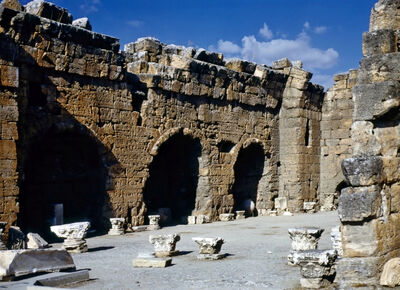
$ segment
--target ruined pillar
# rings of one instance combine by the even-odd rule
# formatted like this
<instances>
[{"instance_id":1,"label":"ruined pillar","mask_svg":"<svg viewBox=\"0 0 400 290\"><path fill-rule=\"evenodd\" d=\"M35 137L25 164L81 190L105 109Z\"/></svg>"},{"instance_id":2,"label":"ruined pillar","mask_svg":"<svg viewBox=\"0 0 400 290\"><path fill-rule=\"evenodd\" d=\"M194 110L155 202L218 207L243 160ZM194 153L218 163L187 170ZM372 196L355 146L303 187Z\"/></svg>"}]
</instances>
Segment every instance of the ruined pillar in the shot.
<instances>
[{"instance_id":1,"label":"ruined pillar","mask_svg":"<svg viewBox=\"0 0 400 290\"><path fill-rule=\"evenodd\" d=\"M321 116L321 108L323 92L323 88L309 83L312 74L298 67L293 66L288 60L282 60L274 63L273 67L277 69L282 69L289 77L283 95L282 107L279 114L280 162L279 195L279 199L286 199L285 202L280 202L277 204L285 204L288 208L277 208L282 211L288 210L294 212L298 212L303 211L304 202L308 202L317 201L319 178L320 131L319 125Z\"/></svg>"},{"instance_id":2,"label":"ruined pillar","mask_svg":"<svg viewBox=\"0 0 400 290\"><path fill-rule=\"evenodd\" d=\"M400 205L399 201L400 191L400 121L399 111L400 105L399 85L400 75L398 71L400 56L398 49L398 31L400 27L399 0L380 0L371 11L370 32L363 33L363 58L360 63L358 83L353 89L354 109L351 132L353 157L345 160L342 164L344 174L350 187L342 189L339 201L339 216L341 220L341 225L343 249L343 258L338 261L337 279L341 288L360 287L367 287L379 285L379 280L384 264L391 258L400 255Z\"/></svg>"}]
</instances>

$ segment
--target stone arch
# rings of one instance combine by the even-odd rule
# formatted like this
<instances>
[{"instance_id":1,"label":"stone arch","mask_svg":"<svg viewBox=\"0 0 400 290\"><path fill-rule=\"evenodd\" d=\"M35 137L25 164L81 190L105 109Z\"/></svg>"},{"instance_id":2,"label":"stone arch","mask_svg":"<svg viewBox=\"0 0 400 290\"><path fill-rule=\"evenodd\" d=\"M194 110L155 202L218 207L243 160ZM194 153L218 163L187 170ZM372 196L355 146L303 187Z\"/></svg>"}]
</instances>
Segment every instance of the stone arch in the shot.
<instances>
[{"instance_id":1,"label":"stone arch","mask_svg":"<svg viewBox=\"0 0 400 290\"><path fill-rule=\"evenodd\" d=\"M231 189L234 201L234 210L244 210L246 206L243 204L247 200L252 200L255 205L255 215L260 207L260 200L262 200L261 194L266 190L262 186L262 180L268 170L268 161L269 157L266 152L264 143L260 139L254 138L249 138L237 144L232 151L234 182Z\"/></svg>"},{"instance_id":2,"label":"stone arch","mask_svg":"<svg viewBox=\"0 0 400 290\"><path fill-rule=\"evenodd\" d=\"M203 147L201 135L199 131L183 128L171 128L159 137L157 141L151 146L150 153L152 159L148 167L149 171L143 191L143 200L145 204L147 215L152 214L158 214L164 211L169 218L164 220L165 224L185 223L187 217L193 213L196 209L199 180Z\"/></svg>"},{"instance_id":3,"label":"stone arch","mask_svg":"<svg viewBox=\"0 0 400 290\"><path fill-rule=\"evenodd\" d=\"M24 231L38 232L50 240L54 238L48 229L53 223L68 223L86 220L91 222L93 230L103 231L105 223L103 216L103 209L107 201L107 191L108 173L101 152L101 145L84 126L73 126L66 128L62 128L55 126L32 138L26 148L27 153L24 159L23 174L21 181L21 190L19 196L20 209L18 221ZM62 220L55 220L55 204L62 204Z\"/></svg>"}]
</instances>

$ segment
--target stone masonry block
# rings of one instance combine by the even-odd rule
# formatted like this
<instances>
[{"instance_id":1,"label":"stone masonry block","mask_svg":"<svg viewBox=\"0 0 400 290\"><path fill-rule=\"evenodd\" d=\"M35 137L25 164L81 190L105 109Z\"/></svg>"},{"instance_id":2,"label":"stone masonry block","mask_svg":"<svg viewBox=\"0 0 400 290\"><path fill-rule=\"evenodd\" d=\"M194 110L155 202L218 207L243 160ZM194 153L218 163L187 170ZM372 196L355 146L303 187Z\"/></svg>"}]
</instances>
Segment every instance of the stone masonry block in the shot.
<instances>
[{"instance_id":1,"label":"stone masonry block","mask_svg":"<svg viewBox=\"0 0 400 290\"><path fill-rule=\"evenodd\" d=\"M394 52L397 50L397 44L395 35L394 30L384 29L386 30L375 31L371 32L367 32L363 34L363 54L364 56L376 54L384 54Z\"/></svg>"},{"instance_id":2,"label":"stone masonry block","mask_svg":"<svg viewBox=\"0 0 400 290\"><path fill-rule=\"evenodd\" d=\"M381 183L383 178L382 169L383 162L381 157L375 156L359 156L361 157L356 157L344 159L342 163L342 170L345 177L348 182L353 186L368 186Z\"/></svg>"},{"instance_id":3,"label":"stone masonry block","mask_svg":"<svg viewBox=\"0 0 400 290\"><path fill-rule=\"evenodd\" d=\"M52 3L41 0L35 0L30 2L25 6L25 8L26 12L32 14L45 18L56 21L61 23L70 24L72 23L72 15L64 8L58 6Z\"/></svg>"},{"instance_id":4,"label":"stone masonry block","mask_svg":"<svg viewBox=\"0 0 400 290\"><path fill-rule=\"evenodd\" d=\"M380 187L375 185L367 187L360 187L354 188L350 187L346 188L341 191L341 195L339 199L339 217L342 222L360 222L366 219L372 218L380 216L381 210L381 202Z\"/></svg>"}]
</instances>

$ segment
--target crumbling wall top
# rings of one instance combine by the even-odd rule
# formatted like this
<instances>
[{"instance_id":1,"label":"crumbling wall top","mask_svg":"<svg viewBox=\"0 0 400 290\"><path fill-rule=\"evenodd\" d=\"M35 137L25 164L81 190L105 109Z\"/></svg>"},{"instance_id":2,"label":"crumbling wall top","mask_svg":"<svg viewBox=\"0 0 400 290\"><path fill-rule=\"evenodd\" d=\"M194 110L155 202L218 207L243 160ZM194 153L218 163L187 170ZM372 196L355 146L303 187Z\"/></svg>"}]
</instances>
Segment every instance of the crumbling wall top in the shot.
<instances>
[{"instance_id":1,"label":"crumbling wall top","mask_svg":"<svg viewBox=\"0 0 400 290\"><path fill-rule=\"evenodd\" d=\"M394 29L392 30L400 29L400 0L381 0L375 4L374 8L372 9L370 21L370 32L383 29Z\"/></svg>"}]
</instances>

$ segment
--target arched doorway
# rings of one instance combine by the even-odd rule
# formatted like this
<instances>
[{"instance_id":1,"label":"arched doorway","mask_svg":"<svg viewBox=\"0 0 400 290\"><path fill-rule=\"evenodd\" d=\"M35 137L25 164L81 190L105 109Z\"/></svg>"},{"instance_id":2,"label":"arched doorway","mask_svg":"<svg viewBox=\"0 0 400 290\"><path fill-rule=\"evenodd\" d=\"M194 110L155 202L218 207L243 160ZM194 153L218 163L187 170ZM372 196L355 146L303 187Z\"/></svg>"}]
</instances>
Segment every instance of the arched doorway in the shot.
<instances>
[{"instance_id":1,"label":"arched doorway","mask_svg":"<svg viewBox=\"0 0 400 290\"><path fill-rule=\"evenodd\" d=\"M234 206L234 210L242 210L246 209L244 203L248 200L252 200L256 206L258 188L259 182L262 176L265 158L263 147L257 143L252 143L248 146L240 150L236 161L234 167L235 182L232 189L235 204ZM256 209L255 210L255 214L257 214Z\"/></svg>"},{"instance_id":2,"label":"arched doorway","mask_svg":"<svg viewBox=\"0 0 400 290\"><path fill-rule=\"evenodd\" d=\"M176 224L183 223L187 220L187 216L191 215L195 207L196 192L198 183L199 167L199 161L198 159L201 155L201 145L199 140L183 134L179 132L162 144L149 167L149 174L144 191L144 200L146 204L148 215L163 212L168 216L168 219L164 220L164 224Z\"/></svg>"},{"instance_id":3,"label":"arched doorway","mask_svg":"<svg viewBox=\"0 0 400 290\"><path fill-rule=\"evenodd\" d=\"M62 205L63 223L68 223L82 221L91 221L91 229L99 230L103 228L102 211L106 193L106 171L99 155L96 143L89 136L68 132L61 133L50 133L33 143L28 150L28 156L25 161L24 178L21 188L19 222L25 232L36 232L51 240L55 237L50 233L49 228L55 221L55 204Z\"/></svg>"}]
</instances>

